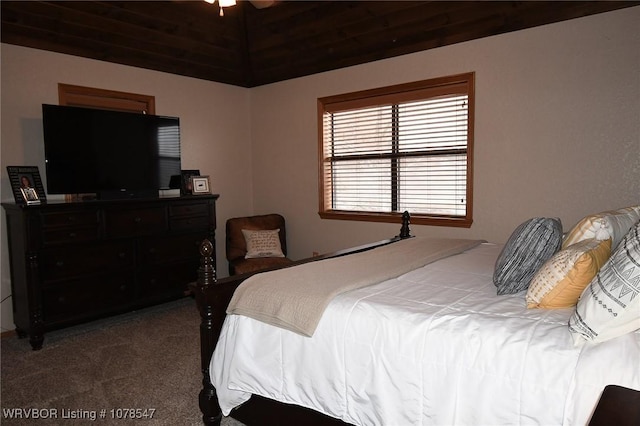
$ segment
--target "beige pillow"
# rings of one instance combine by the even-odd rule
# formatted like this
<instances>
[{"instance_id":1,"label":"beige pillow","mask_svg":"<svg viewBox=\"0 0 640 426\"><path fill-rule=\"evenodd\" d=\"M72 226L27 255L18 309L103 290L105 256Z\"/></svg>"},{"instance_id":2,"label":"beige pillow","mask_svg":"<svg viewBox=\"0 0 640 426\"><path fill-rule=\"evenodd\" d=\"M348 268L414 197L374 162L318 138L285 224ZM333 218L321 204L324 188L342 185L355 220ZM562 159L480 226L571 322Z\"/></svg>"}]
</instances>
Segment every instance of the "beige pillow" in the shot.
<instances>
[{"instance_id":1,"label":"beige pillow","mask_svg":"<svg viewBox=\"0 0 640 426\"><path fill-rule=\"evenodd\" d=\"M270 230L250 230L242 229L246 244L247 251L244 259L271 257L284 257L281 246L279 235L280 229Z\"/></svg>"},{"instance_id":2,"label":"beige pillow","mask_svg":"<svg viewBox=\"0 0 640 426\"><path fill-rule=\"evenodd\" d=\"M640 206L633 206L615 210L607 211L585 217L576 224L569 232L564 239L562 247L563 249L582 240L594 238L602 240L612 238L612 244L611 249L614 250L627 233L640 218Z\"/></svg>"},{"instance_id":3,"label":"beige pillow","mask_svg":"<svg viewBox=\"0 0 640 426\"><path fill-rule=\"evenodd\" d=\"M542 308L549 309L570 307L575 306L581 294L609 258L611 251L611 239L603 240L590 239L581 241L566 248L557 253L543 265L533 278L525 296L528 308Z\"/></svg>"}]
</instances>

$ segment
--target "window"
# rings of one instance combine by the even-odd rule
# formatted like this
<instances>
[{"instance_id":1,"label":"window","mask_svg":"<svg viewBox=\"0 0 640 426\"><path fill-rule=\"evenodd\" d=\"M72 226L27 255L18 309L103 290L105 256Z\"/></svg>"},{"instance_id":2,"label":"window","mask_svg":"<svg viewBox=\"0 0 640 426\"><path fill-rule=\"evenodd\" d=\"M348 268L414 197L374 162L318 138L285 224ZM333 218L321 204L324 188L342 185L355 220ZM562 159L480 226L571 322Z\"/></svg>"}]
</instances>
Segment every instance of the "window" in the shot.
<instances>
[{"instance_id":1,"label":"window","mask_svg":"<svg viewBox=\"0 0 640 426\"><path fill-rule=\"evenodd\" d=\"M58 83L59 105L87 107L114 110L133 112L138 112L146 114L155 114L155 97L147 95L109 90Z\"/></svg>"},{"instance_id":2,"label":"window","mask_svg":"<svg viewBox=\"0 0 640 426\"><path fill-rule=\"evenodd\" d=\"M319 175L320 213L321 218L396 222L405 210L411 212L411 223L435 225L470 227L472 222L472 172L474 97L474 72L453 76L318 99L319 129Z\"/></svg>"},{"instance_id":3,"label":"window","mask_svg":"<svg viewBox=\"0 0 640 426\"><path fill-rule=\"evenodd\" d=\"M161 181L163 177L177 175L181 175L180 127L172 121L160 118L157 129L158 155L159 169L158 176Z\"/></svg>"}]
</instances>

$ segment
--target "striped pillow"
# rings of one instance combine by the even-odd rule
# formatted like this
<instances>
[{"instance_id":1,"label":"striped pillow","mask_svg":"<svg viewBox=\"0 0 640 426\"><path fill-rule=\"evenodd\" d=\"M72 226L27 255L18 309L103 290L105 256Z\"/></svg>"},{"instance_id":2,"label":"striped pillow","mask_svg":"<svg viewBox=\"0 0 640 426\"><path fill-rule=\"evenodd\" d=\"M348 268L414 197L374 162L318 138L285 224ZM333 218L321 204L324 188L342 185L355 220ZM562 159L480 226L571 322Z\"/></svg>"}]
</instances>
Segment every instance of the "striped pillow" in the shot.
<instances>
[{"instance_id":1,"label":"striped pillow","mask_svg":"<svg viewBox=\"0 0 640 426\"><path fill-rule=\"evenodd\" d=\"M532 218L519 225L514 231L505 245L496 262L493 279L498 295L513 294L527 289L534 275L540 267L560 249L562 242L562 224L558 218Z\"/></svg>"},{"instance_id":2,"label":"striped pillow","mask_svg":"<svg viewBox=\"0 0 640 426\"><path fill-rule=\"evenodd\" d=\"M623 240L614 251L609 260L601 269L582 294L579 300L574 313L569 320L569 327L576 345L582 341L601 342L626 334L640 328L640 221L626 234Z\"/></svg>"}]
</instances>

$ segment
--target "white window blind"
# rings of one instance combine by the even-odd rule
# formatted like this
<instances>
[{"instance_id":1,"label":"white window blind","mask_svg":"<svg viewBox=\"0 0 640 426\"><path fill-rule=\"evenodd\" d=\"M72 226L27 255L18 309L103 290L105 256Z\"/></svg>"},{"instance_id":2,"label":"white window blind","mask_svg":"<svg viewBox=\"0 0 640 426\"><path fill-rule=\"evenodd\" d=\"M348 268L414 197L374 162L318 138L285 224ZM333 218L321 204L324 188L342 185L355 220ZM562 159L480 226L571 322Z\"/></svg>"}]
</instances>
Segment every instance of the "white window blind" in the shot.
<instances>
[{"instance_id":1,"label":"white window blind","mask_svg":"<svg viewBox=\"0 0 640 426\"><path fill-rule=\"evenodd\" d=\"M470 115L470 83L461 84L458 79L450 84L443 84L442 79L389 88L389 93L380 88L375 93L365 92L353 97L330 102L318 102L322 107L321 213L352 213L366 215L400 214L407 209L411 214L413 219L423 217L470 221L470 195L471 187L470 158L472 113Z\"/></svg>"},{"instance_id":2,"label":"white window blind","mask_svg":"<svg viewBox=\"0 0 640 426\"><path fill-rule=\"evenodd\" d=\"M172 124L158 125L157 131L158 151L158 164L159 162L158 178L175 175L180 175L181 171L180 150L180 130L179 126ZM169 182L160 182L161 187L169 187Z\"/></svg>"}]
</instances>

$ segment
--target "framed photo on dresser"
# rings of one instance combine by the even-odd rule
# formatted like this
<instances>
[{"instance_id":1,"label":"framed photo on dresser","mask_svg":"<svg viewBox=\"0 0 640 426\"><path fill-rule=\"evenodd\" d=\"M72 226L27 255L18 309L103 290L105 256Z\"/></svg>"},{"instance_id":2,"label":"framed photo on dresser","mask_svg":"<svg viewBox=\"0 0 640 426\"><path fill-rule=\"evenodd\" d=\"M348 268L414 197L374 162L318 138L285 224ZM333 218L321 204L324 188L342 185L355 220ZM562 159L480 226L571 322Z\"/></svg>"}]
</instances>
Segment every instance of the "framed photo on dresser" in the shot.
<instances>
[{"instance_id":1,"label":"framed photo on dresser","mask_svg":"<svg viewBox=\"0 0 640 426\"><path fill-rule=\"evenodd\" d=\"M13 193L16 204L24 204L31 205L40 204L46 201L46 196L40 174L37 166L7 166L7 170Z\"/></svg>"},{"instance_id":2,"label":"framed photo on dresser","mask_svg":"<svg viewBox=\"0 0 640 426\"><path fill-rule=\"evenodd\" d=\"M210 194L209 176L194 176L191 178L192 184L192 193L195 195Z\"/></svg>"},{"instance_id":3,"label":"framed photo on dresser","mask_svg":"<svg viewBox=\"0 0 640 426\"><path fill-rule=\"evenodd\" d=\"M180 189L181 195L189 195L193 194L192 181L191 182L192 177L200 175L200 170L181 170L181 185Z\"/></svg>"}]
</instances>

